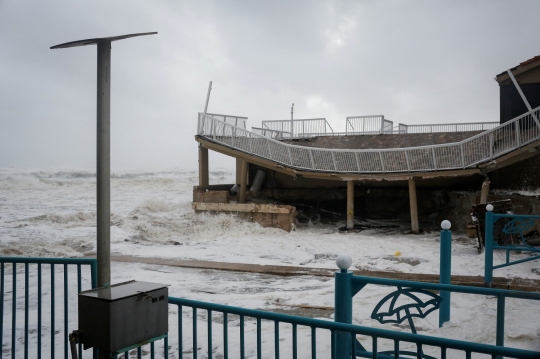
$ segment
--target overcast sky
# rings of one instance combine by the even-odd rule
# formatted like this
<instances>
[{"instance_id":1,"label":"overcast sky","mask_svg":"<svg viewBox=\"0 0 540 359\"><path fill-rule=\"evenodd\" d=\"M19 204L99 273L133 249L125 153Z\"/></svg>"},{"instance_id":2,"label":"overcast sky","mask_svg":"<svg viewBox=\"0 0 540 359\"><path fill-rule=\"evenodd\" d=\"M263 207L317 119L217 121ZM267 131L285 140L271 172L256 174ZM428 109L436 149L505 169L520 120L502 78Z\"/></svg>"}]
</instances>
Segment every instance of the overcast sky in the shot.
<instances>
[{"instance_id":1,"label":"overcast sky","mask_svg":"<svg viewBox=\"0 0 540 359\"><path fill-rule=\"evenodd\" d=\"M494 121L499 119L498 85L494 80L495 75L540 53L540 1L418 1L177 1L42 1L0 0L0 167L95 168L96 130L96 46L49 50L51 46L75 40L158 30L158 35L129 39L113 43L112 60L111 169L197 168L197 146L195 140L197 113L203 110L209 80L214 82L208 112L248 116L248 127L260 125L261 120L287 119L294 101L296 118L326 117L337 132L345 130L345 116L381 114L393 121L407 124ZM231 166L233 162L211 154L210 170Z\"/></svg>"}]
</instances>

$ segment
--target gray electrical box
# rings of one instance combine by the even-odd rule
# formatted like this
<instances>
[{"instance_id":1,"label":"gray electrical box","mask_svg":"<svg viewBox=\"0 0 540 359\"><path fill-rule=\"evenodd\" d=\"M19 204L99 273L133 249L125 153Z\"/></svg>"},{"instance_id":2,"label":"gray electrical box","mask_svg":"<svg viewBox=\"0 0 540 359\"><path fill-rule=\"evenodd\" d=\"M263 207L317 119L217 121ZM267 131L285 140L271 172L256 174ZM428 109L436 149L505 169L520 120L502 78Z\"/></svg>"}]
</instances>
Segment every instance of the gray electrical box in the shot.
<instances>
[{"instance_id":1,"label":"gray electrical box","mask_svg":"<svg viewBox=\"0 0 540 359\"><path fill-rule=\"evenodd\" d=\"M162 284L138 281L131 281L80 292L78 298L79 327L78 331L79 339L85 349L94 347L102 351L112 353L121 349L136 345L168 333L168 285Z\"/></svg>"}]
</instances>

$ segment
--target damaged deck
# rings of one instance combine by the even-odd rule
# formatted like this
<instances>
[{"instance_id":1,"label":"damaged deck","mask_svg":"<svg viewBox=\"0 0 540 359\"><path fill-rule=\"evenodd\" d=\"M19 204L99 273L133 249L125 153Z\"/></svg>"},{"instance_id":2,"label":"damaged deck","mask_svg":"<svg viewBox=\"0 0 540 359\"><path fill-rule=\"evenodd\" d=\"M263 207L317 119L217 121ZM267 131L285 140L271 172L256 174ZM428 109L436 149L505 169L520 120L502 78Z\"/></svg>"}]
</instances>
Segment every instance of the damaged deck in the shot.
<instances>
[{"instance_id":1,"label":"damaged deck","mask_svg":"<svg viewBox=\"0 0 540 359\"><path fill-rule=\"evenodd\" d=\"M194 189L194 199L192 203L192 207L196 212L225 213L234 213L239 217L246 220L257 223L264 227L278 228L289 232L295 229L296 207L288 205L248 203L240 203L230 202L231 197L229 191L211 191L196 186Z\"/></svg>"}]
</instances>

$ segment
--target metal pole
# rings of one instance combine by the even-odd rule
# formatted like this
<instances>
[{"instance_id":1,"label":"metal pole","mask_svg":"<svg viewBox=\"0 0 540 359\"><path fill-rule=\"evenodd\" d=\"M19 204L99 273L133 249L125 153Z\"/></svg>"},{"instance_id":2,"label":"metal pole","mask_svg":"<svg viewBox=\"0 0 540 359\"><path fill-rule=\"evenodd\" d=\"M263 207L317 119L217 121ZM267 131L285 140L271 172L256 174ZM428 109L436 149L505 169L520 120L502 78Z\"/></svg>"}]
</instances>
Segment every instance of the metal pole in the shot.
<instances>
[{"instance_id":1,"label":"metal pole","mask_svg":"<svg viewBox=\"0 0 540 359\"><path fill-rule=\"evenodd\" d=\"M493 214L493 205L486 205L487 213L486 211L485 232L485 277L484 279L486 287L491 287L492 283L493 271L493 221L494 223Z\"/></svg>"},{"instance_id":2,"label":"metal pole","mask_svg":"<svg viewBox=\"0 0 540 359\"><path fill-rule=\"evenodd\" d=\"M445 220L441 224L442 229L440 233L440 284L451 284L451 255L452 247L451 243L452 239L452 232L449 230L451 225L450 222ZM441 291L440 294L442 301L439 310L439 327L442 327L444 322L450 321L450 292L446 291Z\"/></svg>"},{"instance_id":3,"label":"metal pole","mask_svg":"<svg viewBox=\"0 0 540 359\"><path fill-rule=\"evenodd\" d=\"M352 278L353 274L346 269L342 269L335 272L335 310L334 321L342 323L352 324L352 300L353 296L352 291ZM351 335L348 333L338 331L336 335L336 359L351 359Z\"/></svg>"},{"instance_id":4,"label":"metal pole","mask_svg":"<svg viewBox=\"0 0 540 359\"><path fill-rule=\"evenodd\" d=\"M98 274L98 287L109 286L111 281L110 256L110 99L111 77L111 42L106 40L102 40L97 43L97 160L97 250Z\"/></svg>"},{"instance_id":5,"label":"metal pole","mask_svg":"<svg viewBox=\"0 0 540 359\"><path fill-rule=\"evenodd\" d=\"M291 110L291 138L293 138L294 129L293 124L294 126L293 120L294 104L295 103L292 103Z\"/></svg>"},{"instance_id":6,"label":"metal pole","mask_svg":"<svg viewBox=\"0 0 540 359\"><path fill-rule=\"evenodd\" d=\"M209 84L205 106L204 112L206 115L207 111L207 110L209 102L210 95L212 88L212 81L210 81Z\"/></svg>"},{"instance_id":7,"label":"metal pole","mask_svg":"<svg viewBox=\"0 0 540 359\"><path fill-rule=\"evenodd\" d=\"M538 127L539 126L540 128L540 122L534 112L532 112L532 108L529 103L527 99L521 89L521 88L513 75L511 70L509 69L507 72L509 76L526 106L531 113Z\"/></svg>"},{"instance_id":8,"label":"metal pole","mask_svg":"<svg viewBox=\"0 0 540 359\"><path fill-rule=\"evenodd\" d=\"M505 299L504 295L497 295L497 308L496 331L496 346L504 346L504 342L505 308Z\"/></svg>"}]
</instances>

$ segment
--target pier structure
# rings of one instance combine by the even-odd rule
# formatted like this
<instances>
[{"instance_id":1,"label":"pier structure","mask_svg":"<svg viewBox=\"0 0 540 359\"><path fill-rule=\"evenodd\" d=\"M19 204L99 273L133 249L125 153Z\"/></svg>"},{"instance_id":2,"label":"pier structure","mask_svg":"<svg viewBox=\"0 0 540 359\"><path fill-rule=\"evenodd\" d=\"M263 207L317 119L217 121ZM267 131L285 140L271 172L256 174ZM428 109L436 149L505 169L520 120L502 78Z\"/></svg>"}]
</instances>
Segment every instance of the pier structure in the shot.
<instances>
[{"instance_id":1,"label":"pier structure","mask_svg":"<svg viewBox=\"0 0 540 359\"><path fill-rule=\"evenodd\" d=\"M196 140L199 145L200 187L193 192L210 191L212 186L208 182L208 149L236 158L237 167L236 183L240 186L237 201L241 205L249 200L255 202L265 199L276 202L287 203L333 201L345 202L344 209L347 229L353 229L355 212L366 212L358 195L372 190L401 188L408 191L408 209L412 233L420 233L419 213L423 209L418 197L418 189L470 189L480 191L479 203L488 202L491 186L519 173L528 176L534 184L540 180L540 171L536 165L540 160L540 103L529 102L519 83L535 80L540 83L540 57L497 76L501 87L501 111L512 112L507 108L517 103L505 99L505 94L516 95L508 89L509 81L521 99L518 107L525 104L526 110L512 119L502 118L495 122L440 123L412 125L400 123L396 124L382 115L346 117L346 132L335 132L325 118L263 121L261 126L247 130L245 117L204 113L199 114ZM262 189L248 191L247 187L261 169L265 172L265 184ZM392 198L387 198L386 208L380 208L392 217ZM527 87L528 94L537 89ZM198 206L194 193L194 208ZM376 202L373 206L385 206Z\"/></svg>"}]
</instances>

